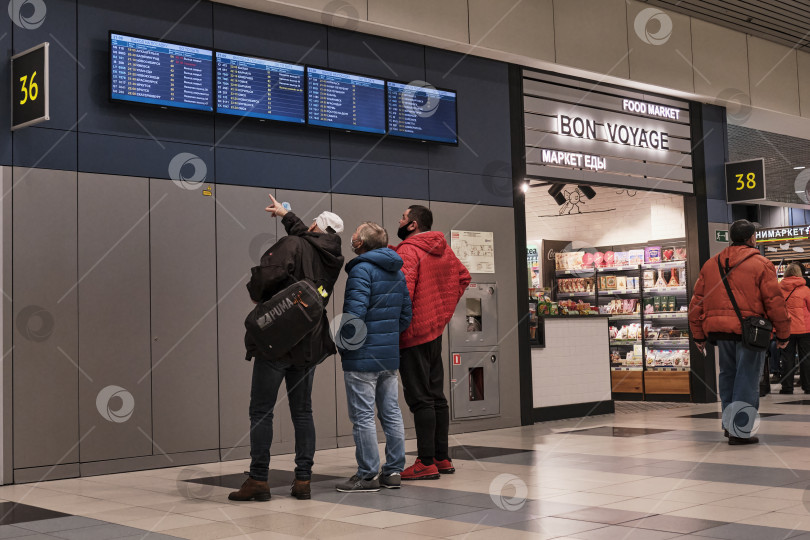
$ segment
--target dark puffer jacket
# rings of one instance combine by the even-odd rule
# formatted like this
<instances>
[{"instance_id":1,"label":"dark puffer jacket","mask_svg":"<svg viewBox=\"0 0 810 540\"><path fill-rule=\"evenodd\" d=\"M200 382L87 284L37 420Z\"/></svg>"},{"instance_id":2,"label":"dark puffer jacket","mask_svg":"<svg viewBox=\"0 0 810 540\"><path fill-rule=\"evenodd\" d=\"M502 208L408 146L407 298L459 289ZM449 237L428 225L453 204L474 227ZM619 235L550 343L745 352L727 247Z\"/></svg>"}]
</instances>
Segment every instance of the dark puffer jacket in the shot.
<instances>
[{"instance_id":1,"label":"dark puffer jacket","mask_svg":"<svg viewBox=\"0 0 810 540\"><path fill-rule=\"evenodd\" d=\"M790 321L773 263L764 257L754 248L744 245L732 245L710 259L704 264L694 288L688 318L694 341L741 340L741 324L722 281L717 261L730 270L727 279L743 317L765 317L771 321L778 339L787 340L790 335Z\"/></svg>"},{"instance_id":2,"label":"dark puffer jacket","mask_svg":"<svg viewBox=\"0 0 810 540\"><path fill-rule=\"evenodd\" d=\"M343 309L344 319L337 345L340 350L344 371L377 372L399 369L399 343L400 333L407 329L411 320L412 308L404 275L401 270L404 261L390 248L381 248L361 254L346 265L348 276Z\"/></svg>"},{"instance_id":3,"label":"dark puffer jacket","mask_svg":"<svg viewBox=\"0 0 810 540\"><path fill-rule=\"evenodd\" d=\"M309 232L305 224L293 212L288 212L282 220L288 236L281 239L268 250L261 258L260 265L251 269L252 275L247 287L251 299L257 303L266 301L286 287L304 278L312 280L317 287L322 285L330 296L337 280L344 261L341 251L341 240L337 234ZM328 356L337 352L330 334L325 310L320 322L316 328L290 351L281 361L295 365L311 365L320 363ZM246 360L256 357L262 358L250 334L245 334Z\"/></svg>"}]
</instances>

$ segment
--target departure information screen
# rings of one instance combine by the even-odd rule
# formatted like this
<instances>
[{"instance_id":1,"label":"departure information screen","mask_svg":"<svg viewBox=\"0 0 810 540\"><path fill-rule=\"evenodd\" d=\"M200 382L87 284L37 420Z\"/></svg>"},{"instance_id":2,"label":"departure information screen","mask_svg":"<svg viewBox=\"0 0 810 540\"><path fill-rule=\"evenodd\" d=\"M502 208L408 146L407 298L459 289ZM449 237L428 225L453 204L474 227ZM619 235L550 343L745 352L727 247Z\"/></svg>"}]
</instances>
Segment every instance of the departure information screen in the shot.
<instances>
[{"instance_id":1,"label":"departure information screen","mask_svg":"<svg viewBox=\"0 0 810 540\"><path fill-rule=\"evenodd\" d=\"M388 81L388 129L390 135L432 141L458 144L457 129L456 92L441 90L430 87L413 86Z\"/></svg>"},{"instance_id":2,"label":"departure information screen","mask_svg":"<svg viewBox=\"0 0 810 540\"><path fill-rule=\"evenodd\" d=\"M213 111L213 54L211 50L168 43L147 39L111 33L110 37L111 61L111 99L207 111Z\"/></svg>"},{"instance_id":3,"label":"departure information screen","mask_svg":"<svg viewBox=\"0 0 810 540\"><path fill-rule=\"evenodd\" d=\"M386 130L385 119L385 82L379 79L324 70L308 67L308 123L314 125L383 134Z\"/></svg>"},{"instance_id":4,"label":"departure information screen","mask_svg":"<svg viewBox=\"0 0 810 540\"><path fill-rule=\"evenodd\" d=\"M305 74L303 66L256 58L217 52L217 112L222 113L305 124Z\"/></svg>"}]
</instances>

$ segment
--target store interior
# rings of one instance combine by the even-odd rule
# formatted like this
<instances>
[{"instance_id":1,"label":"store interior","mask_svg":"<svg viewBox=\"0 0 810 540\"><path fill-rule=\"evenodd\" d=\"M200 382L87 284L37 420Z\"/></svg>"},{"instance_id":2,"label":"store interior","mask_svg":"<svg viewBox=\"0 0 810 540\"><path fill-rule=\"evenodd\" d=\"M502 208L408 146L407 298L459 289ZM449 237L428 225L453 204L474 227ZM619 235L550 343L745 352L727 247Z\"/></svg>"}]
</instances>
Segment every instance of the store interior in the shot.
<instances>
[{"instance_id":1,"label":"store interior","mask_svg":"<svg viewBox=\"0 0 810 540\"><path fill-rule=\"evenodd\" d=\"M533 349L544 349L546 325L548 319L607 318L608 348L595 353L604 357L604 375L610 378L611 398L622 400L688 400L690 393L690 358L688 334L688 306L691 288L686 263L687 253L683 195L611 187L566 185L534 180L526 186L527 269L530 286L528 293L531 313L530 339Z\"/></svg>"}]
</instances>

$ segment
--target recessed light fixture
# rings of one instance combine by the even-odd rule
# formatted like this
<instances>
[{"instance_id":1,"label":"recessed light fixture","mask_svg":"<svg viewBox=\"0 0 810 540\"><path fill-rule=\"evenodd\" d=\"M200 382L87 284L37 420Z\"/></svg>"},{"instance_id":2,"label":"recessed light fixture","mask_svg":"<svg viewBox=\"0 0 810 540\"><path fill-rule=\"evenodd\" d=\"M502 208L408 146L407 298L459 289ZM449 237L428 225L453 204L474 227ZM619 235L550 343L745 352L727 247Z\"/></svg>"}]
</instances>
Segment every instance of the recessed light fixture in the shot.
<instances>
[{"instance_id":1,"label":"recessed light fixture","mask_svg":"<svg viewBox=\"0 0 810 540\"><path fill-rule=\"evenodd\" d=\"M793 170L801 170L807 168L804 166L798 166L793 168L795 169Z\"/></svg>"}]
</instances>

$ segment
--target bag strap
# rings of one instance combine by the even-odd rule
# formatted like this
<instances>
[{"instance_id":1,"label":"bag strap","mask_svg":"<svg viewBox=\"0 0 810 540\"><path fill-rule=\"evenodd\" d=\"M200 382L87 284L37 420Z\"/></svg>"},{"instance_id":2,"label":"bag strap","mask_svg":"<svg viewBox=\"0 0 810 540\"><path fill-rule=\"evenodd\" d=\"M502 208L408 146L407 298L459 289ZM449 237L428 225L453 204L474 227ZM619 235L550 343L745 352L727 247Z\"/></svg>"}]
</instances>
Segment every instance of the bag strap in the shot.
<instances>
[{"instance_id":1,"label":"bag strap","mask_svg":"<svg viewBox=\"0 0 810 540\"><path fill-rule=\"evenodd\" d=\"M727 272L723 266L718 255L717 262L721 277L721 281L723 282L729 298L730 299L736 314L741 324L743 324L743 319L742 315L727 279L731 272L738 267L744 262L758 253L752 253L745 258Z\"/></svg>"},{"instance_id":2,"label":"bag strap","mask_svg":"<svg viewBox=\"0 0 810 540\"><path fill-rule=\"evenodd\" d=\"M798 288L799 287L795 288L794 288L785 299L785 303L787 304L787 302L792 295Z\"/></svg>"}]
</instances>

